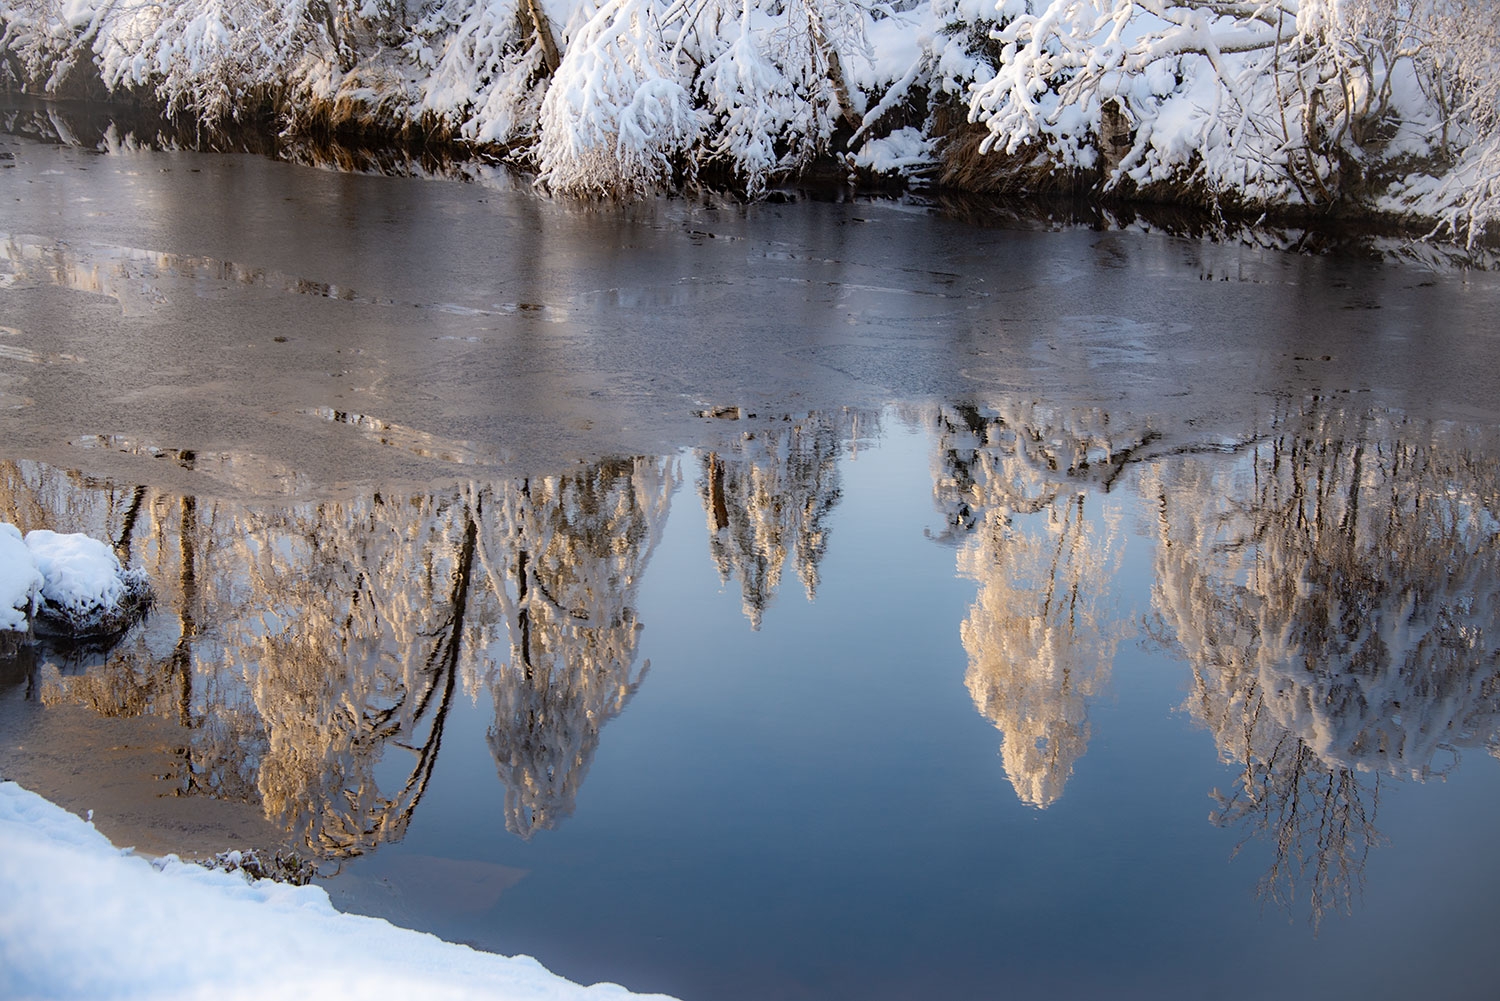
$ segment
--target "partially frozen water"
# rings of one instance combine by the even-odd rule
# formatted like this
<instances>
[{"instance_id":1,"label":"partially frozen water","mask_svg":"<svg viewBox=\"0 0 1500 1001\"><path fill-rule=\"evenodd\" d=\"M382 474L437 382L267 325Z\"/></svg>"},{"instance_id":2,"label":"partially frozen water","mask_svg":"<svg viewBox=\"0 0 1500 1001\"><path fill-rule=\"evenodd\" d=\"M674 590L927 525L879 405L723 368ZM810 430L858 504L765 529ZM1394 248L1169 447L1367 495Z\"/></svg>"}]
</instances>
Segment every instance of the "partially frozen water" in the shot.
<instances>
[{"instance_id":1,"label":"partially frozen water","mask_svg":"<svg viewBox=\"0 0 1500 1001\"><path fill-rule=\"evenodd\" d=\"M94 818L115 841L188 854L289 844L321 860L336 902L493 950L530 953L561 974L699 999L1494 997L1500 813L1500 348L1494 275L1351 251L1310 257L1278 248L1296 233L1222 244L1146 231L990 227L912 204L808 201L740 208L676 200L622 209L546 202L500 178L471 183L333 173L246 156L82 150L5 137L0 145L0 517L22 527L91 532L152 577L156 606L114 646L30 648L0 660L0 773Z\"/></svg>"}]
</instances>

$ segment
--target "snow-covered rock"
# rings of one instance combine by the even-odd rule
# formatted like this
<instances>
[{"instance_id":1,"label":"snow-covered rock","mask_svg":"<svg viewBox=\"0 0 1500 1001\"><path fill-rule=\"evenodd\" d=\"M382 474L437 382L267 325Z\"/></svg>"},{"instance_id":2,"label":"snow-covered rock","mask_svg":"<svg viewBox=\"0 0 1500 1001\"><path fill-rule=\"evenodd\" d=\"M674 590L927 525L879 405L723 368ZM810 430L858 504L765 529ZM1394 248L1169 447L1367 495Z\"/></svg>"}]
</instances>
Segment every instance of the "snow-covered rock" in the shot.
<instances>
[{"instance_id":1,"label":"snow-covered rock","mask_svg":"<svg viewBox=\"0 0 1500 1001\"><path fill-rule=\"evenodd\" d=\"M44 584L44 579L18 529L9 523L0 523L0 632L26 631L37 596Z\"/></svg>"},{"instance_id":2,"label":"snow-covered rock","mask_svg":"<svg viewBox=\"0 0 1500 1001\"><path fill-rule=\"evenodd\" d=\"M21 632L33 627L47 633L80 636L106 635L124 628L149 600L149 583L143 571L123 567L108 545L84 534L34 530L23 537L14 525L0 522L0 632Z\"/></svg>"}]
</instances>

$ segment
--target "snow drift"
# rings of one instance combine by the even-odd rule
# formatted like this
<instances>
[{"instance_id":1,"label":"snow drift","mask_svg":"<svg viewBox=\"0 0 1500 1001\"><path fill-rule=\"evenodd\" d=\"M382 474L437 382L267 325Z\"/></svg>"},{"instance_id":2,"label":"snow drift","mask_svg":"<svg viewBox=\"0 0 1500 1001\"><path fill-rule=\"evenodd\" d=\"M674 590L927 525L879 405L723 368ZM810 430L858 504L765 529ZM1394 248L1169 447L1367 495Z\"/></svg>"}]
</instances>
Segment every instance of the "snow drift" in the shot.
<instances>
[{"instance_id":1,"label":"snow drift","mask_svg":"<svg viewBox=\"0 0 1500 1001\"><path fill-rule=\"evenodd\" d=\"M282 998L387 996L498 1001L609 1001L642 997L610 983L583 987L551 974L533 959L483 953L375 919L340 913L320 887L247 880L242 873L208 869L169 857L154 863L114 847L88 823L10 781L0 784L0 946L0 996L18 999L205 998L274 1001Z\"/></svg>"}]
</instances>

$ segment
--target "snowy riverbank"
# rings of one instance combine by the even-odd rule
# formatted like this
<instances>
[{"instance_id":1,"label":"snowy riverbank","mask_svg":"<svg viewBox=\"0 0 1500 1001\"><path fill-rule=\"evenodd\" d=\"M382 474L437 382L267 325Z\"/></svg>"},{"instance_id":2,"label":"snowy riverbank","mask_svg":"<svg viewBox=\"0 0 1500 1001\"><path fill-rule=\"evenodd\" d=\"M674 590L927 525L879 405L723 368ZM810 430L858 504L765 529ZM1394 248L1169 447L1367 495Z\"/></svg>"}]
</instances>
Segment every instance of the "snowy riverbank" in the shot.
<instances>
[{"instance_id":1,"label":"snowy riverbank","mask_svg":"<svg viewBox=\"0 0 1500 1001\"><path fill-rule=\"evenodd\" d=\"M1374 217L1473 241L1500 226L1500 30L1488 0L1275 0L1250 5L1191 0L715 0L457 0L227 4L190 0L140 6L97 0L0 0L0 86L60 96L132 96L202 123L271 122L289 134L359 134L369 141L439 142L514 161L554 192L624 197L703 183L755 194L807 172L928 183L965 191L1023 193L1064 191L1240 212Z\"/></svg>"},{"instance_id":2,"label":"snowy riverbank","mask_svg":"<svg viewBox=\"0 0 1500 1001\"><path fill-rule=\"evenodd\" d=\"M375 919L338 912L322 888L281 884L167 859L155 863L114 846L89 823L12 782L0 782L0 997L20 1001L28 999L202 998L267 1000L376 995L436 999L596 1001L663 996L634 994L612 983L583 987L548 972L533 959L483 953Z\"/></svg>"}]
</instances>

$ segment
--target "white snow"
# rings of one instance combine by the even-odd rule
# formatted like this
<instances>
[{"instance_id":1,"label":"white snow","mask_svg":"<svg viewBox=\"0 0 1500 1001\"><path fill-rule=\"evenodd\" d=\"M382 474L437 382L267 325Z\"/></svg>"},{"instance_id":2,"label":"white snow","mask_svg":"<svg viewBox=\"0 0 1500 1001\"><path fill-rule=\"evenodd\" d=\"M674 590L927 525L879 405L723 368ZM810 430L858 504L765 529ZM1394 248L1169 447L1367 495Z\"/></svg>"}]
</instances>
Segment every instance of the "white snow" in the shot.
<instances>
[{"instance_id":1,"label":"white snow","mask_svg":"<svg viewBox=\"0 0 1500 1001\"><path fill-rule=\"evenodd\" d=\"M35 530L25 535L25 543L44 581L41 593L44 599L71 613L88 614L97 609L117 606L124 596L126 588L120 563L105 543L80 533L59 533L49 530Z\"/></svg>"},{"instance_id":2,"label":"white snow","mask_svg":"<svg viewBox=\"0 0 1500 1001\"><path fill-rule=\"evenodd\" d=\"M18 529L13 525L0 522L0 632L26 630L34 603L44 583L44 579Z\"/></svg>"},{"instance_id":3,"label":"white snow","mask_svg":"<svg viewBox=\"0 0 1500 1001\"><path fill-rule=\"evenodd\" d=\"M895 131L885 138L872 140L865 144L856 156L856 165L869 169L877 173L909 171L934 162L933 149L937 140L924 137L918 129L907 127Z\"/></svg>"},{"instance_id":4,"label":"white snow","mask_svg":"<svg viewBox=\"0 0 1500 1001\"><path fill-rule=\"evenodd\" d=\"M634 994L613 983L584 987L553 975L533 959L484 953L376 919L338 912L320 887L248 881L239 873L213 871L169 857L156 863L114 847L93 825L12 782L0 782L0 983L0 997L16 1000L133 998L278 1001L333 997L390 997L546 1001L603 1001L665 996Z\"/></svg>"}]
</instances>

